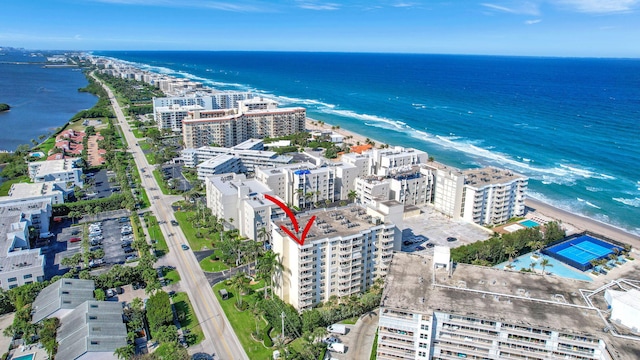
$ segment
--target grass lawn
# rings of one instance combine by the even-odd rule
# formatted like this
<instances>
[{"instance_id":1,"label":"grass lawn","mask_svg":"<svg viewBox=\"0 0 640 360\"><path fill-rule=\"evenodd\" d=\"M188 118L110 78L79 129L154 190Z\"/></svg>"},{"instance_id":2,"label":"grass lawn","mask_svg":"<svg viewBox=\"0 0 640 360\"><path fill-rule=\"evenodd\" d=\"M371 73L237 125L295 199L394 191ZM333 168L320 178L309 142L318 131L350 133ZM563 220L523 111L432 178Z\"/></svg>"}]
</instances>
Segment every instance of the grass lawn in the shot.
<instances>
[{"instance_id":1,"label":"grass lawn","mask_svg":"<svg viewBox=\"0 0 640 360\"><path fill-rule=\"evenodd\" d=\"M159 170L153 170L153 175L159 186L161 191L164 195L169 195L176 194L178 193L167 188L166 183L167 182L163 179L162 175Z\"/></svg>"},{"instance_id":2,"label":"grass lawn","mask_svg":"<svg viewBox=\"0 0 640 360\"><path fill-rule=\"evenodd\" d=\"M229 267L221 261L212 261L210 257L208 257L200 261L200 266L204 271L213 272L217 272L230 269L229 268Z\"/></svg>"},{"instance_id":3,"label":"grass lawn","mask_svg":"<svg viewBox=\"0 0 640 360\"><path fill-rule=\"evenodd\" d=\"M180 324L183 329L189 329L190 335L185 338L190 346L199 343L204 340L204 335L198 320L196 317L191 304L186 293L180 292L173 297L173 302L178 313L182 312L187 315L181 320Z\"/></svg>"},{"instance_id":4,"label":"grass lawn","mask_svg":"<svg viewBox=\"0 0 640 360\"><path fill-rule=\"evenodd\" d=\"M143 150L150 150L150 144L146 141L140 141L139 143L139 147Z\"/></svg>"},{"instance_id":5,"label":"grass lawn","mask_svg":"<svg viewBox=\"0 0 640 360\"><path fill-rule=\"evenodd\" d=\"M170 280L171 283L176 283L180 281L180 276L177 270L171 270L165 274L164 277L165 279Z\"/></svg>"},{"instance_id":6,"label":"grass lawn","mask_svg":"<svg viewBox=\"0 0 640 360\"><path fill-rule=\"evenodd\" d=\"M16 183L27 183L31 182L29 176L24 175L15 179L4 181L0 187L0 196L8 196L8 193L12 185Z\"/></svg>"},{"instance_id":7,"label":"grass lawn","mask_svg":"<svg viewBox=\"0 0 640 360\"><path fill-rule=\"evenodd\" d=\"M148 197L144 188L140 187L136 189L139 192L140 200L142 203L141 208L146 208L150 206L150 202Z\"/></svg>"},{"instance_id":8,"label":"grass lawn","mask_svg":"<svg viewBox=\"0 0 640 360\"><path fill-rule=\"evenodd\" d=\"M43 152L47 157L49 152L55 145L56 140L54 134L50 137L41 144L37 146L38 147L31 151L35 151L39 150Z\"/></svg>"},{"instance_id":9,"label":"grass lawn","mask_svg":"<svg viewBox=\"0 0 640 360\"><path fill-rule=\"evenodd\" d=\"M205 229L201 229L202 237L197 237L197 230L193 228L192 223L186 219L195 212L179 211L175 213L175 217L178 222L188 241L191 248L195 251L203 250L205 248L210 249L212 245L212 242L216 242L219 241L219 233L216 232L212 234L209 234L209 230Z\"/></svg>"},{"instance_id":10,"label":"grass lawn","mask_svg":"<svg viewBox=\"0 0 640 360\"><path fill-rule=\"evenodd\" d=\"M144 138L144 137L140 131L140 130L136 128L137 129L133 129L132 132L136 138Z\"/></svg>"},{"instance_id":11,"label":"grass lawn","mask_svg":"<svg viewBox=\"0 0 640 360\"><path fill-rule=\"evenodd\" d=\"M355 325L359 317L351 317L353 318L348 318L343 320L338 323L342 324L346 324Z\"/></svg>"},{"instance_id":12,"label":"grass lawn","mask_svg":"<svg viewBox=\"0 0 640 360\"><path fill-rule=\"evenodd\" d=\"M151 211L144 214L145 224L154 224L153 226L149 226L148 229L149 234L152 240L156 240L158 242L154 246L157 250L165 254L169 252L168 246L155 217L155 216L151 215Z\"/></svg>"},{"instance_id":13,"label":"grass lawn","mask_svg":"<svg viewBox=\"0 0 640 360\"><path fill-rule=\"evenodd\" d=\"M372 349L370 356L370 360L375 360L377 357L377 349L378 335L378 331L376 331L376 333L373 344Z\"/></svg>"},{"instance_id":14,"label":"grass lawn","mask_svg":"<svg viewBox=\"0 0 640 360\"><path fill-rule=\"evenodd\" d=\"M272 358L273 348L265 348L261 342L254 341L251 336L251 332L255 331L256 325L255 318L253 314L249 309L241 312L237 310L234 305L236 300L234 296L235 291L221 282L213 287L214 292L218 299L227 317L239 340L247 354L248 358L259 360L267 360ZM252 305L256 300L255 294L243 296L242 299ZM221 299L219 292L224 287L229 293L229 299L225 300ZM266 323L262 320L260 320L258 326L263 329Z\"/></svg>"}]
</instances>

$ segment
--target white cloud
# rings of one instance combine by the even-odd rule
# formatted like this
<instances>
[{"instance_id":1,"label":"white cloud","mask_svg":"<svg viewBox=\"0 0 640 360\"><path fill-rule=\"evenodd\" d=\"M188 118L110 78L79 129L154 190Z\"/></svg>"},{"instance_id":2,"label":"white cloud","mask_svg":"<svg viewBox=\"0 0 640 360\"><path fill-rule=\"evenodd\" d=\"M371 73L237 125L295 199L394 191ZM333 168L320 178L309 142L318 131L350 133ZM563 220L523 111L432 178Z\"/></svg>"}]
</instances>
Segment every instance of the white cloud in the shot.
<instances>
[{"instance_id":1,"label":"white cloud","mask_svg":"<svg viewBox=\"0 0 640 360\"><path fill-rule=\"evenodd\" d=\"M298 7L303 9L312 10L338 10L340 7L340 5L335 3L326 3L304 2L298 2Z\"/></svg>"},{"instance_id":2,"label":"white cloud","mask_svg":"<svg viewBox=\"0 0 640 360\"><path fill-rule=\"evenodd\" d=\"M272 12L273 10L263 4L259 4L254 2L247 2L240 1L236 2L193 0L94 0L92 1L110 4L112 4L146 6L165 7L179 7L200 8L236 12Z\"/></svg>"},{"instance_id":3,"label":"white cloud","mask_svg":"<svg viewBox=\"0 0 640 360\"><path fill-rule=\"evenodd\" d=\"M537 3L527 2L519 2L511 5L507 5L490 3L481 3L481 5L493 11L500 12L504 12L514 14L537 16L540 15L539 7Z\"/></svg>"},{"instance_id":4,"label":"white cloud","mask_svg":"<svg viewBox=\"0 0 640 360\"><path fill-rule=\"evenodd\" d=\"M531 19L533 20L529 20L525 21L526 26L527 25L531 25L539 23L543 20L541 19Z\"/></svg>"},{"instance_id":5,"label":"white cloud","mask_svg":"<svg viewBox=\"0 0 640 360\"><path fill-rule=\"evenodd\" d=\"M558 4L566 6L577 11L587 13L617 13L630 11L638 7L640 0L558 0Z\"/></svg>"},{"instance_id":6,"label":"white cloud","mask_svg":"<svg viewBox=\"0 0 640 360\"><path fill-rule=\"evenodd\" d=\"M415 3L407 2L399 2L392 5L393 7L402 8L415 7L413 6L418 5Z\"/></svg>"}]
</instances>

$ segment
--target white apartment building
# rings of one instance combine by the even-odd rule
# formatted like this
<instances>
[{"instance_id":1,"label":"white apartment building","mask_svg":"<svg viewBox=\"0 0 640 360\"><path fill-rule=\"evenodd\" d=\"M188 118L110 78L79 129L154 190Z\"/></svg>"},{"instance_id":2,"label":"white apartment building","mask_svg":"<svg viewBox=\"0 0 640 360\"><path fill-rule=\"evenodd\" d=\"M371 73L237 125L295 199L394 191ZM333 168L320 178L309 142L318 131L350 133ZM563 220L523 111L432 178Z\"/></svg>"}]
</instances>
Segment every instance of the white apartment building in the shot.
<instances>
[{"instance_id":1,"label":"white apartment building","mask_svg":"<svg viewBox=\"0 0 640 360\"><path fill-rule=\"evenodd\" d=\"M284 269L275 276L274 290L280 298L300 311L310 309L321 302L327 302L331 296L345 297L366 291L373 283L376 278L385 276L393 251L400 249L403 206L395 202L382 203L378 209L354 205L328 209L320 209L298 214L297 219L301 227L305 227L312 217L316 217L303 245L290 238L279 226L284 226L294 231L290 220L283 217L272 222L272 250L278 254Z\"/></svg>"},{"instance_id":2,"label":"white apartment building","mask_svg":"<svg viewBox=\"0 0 640 360\"><path fill-rule=\"evenodd\" d=\"M640 338L633 330L608 319L610 310L605 293L607 288L632 289L636 280L621 279L603 286L565 278L461 264L452 267L447 260L399 252L394 255L385 283L380 310L376 358L380 360L415 359L516 359L539 360L547 359L612 360L631 360L640 357Z\"/></svg>"},{"instance_id":3,"label":"white apartment building","mask_svg":"<svg viewBox=\"0 0 640 360\"><path fill-rule=\"evenodd\" d=\"M30 249L29 236L29 227L33 226L39 234L49 231L49 221L51 214L51 201L22 200L0 204L0 287L7 290L22 285L44 280L44 270L45 260L39 249Z\"/></svg>"},{"instance_id":4,"label":"white apartment building","mask_svg":"<svg viewBox=\"0 0 640 360\"><path fill-rule=\"evenodd\" d=\"M373 149L366 151L361 154L353 153L343 154L342 161L353 165L360 169L360 176L368 176L373 175L383 177L391 176L405 172L413 167L429 163L429 157L427 153L423 151L411 148L397 147L382 149Z\"/></svg>"},{"instance_id":5,"label":"white apartment building","mask_svg":"<svg viewBox=\"0 0 640 360\"><path fill-rule=\"evenodd\" d=\"M232 225L239 230L241 235L255 240L261 228L265 228L270 231L270 221L275 203L264 199L264 194L272 194L271 190L261 183L255 180L247 180L245 175L232 173L207 177L205 181L207 201L207 207L211 209L214 216L226 220L233 219Z\"/></svg>"},{"instance_id":6,"label":"white apartment building","mask_svg":"<svg viewBox=\"0 0 640 360\"><path fill-rule=\"evenodd\" d=\"M355 180L355 189L357 196L359 202L365 205L374 205L380 201L386 201L390 199L390 185L388 180L373 176L369 176L365 177L360 177Z\"/></svg>"},{"instance_id":7,"label":"white apartment building","mask_svg":"<svg viewBox=\"0 0 640 360\"><path fill-rule=\"evenodd\" d=\"M445 215L453 219L457 219L461 218L464 181L464 176L460 170L452 167L440 166L435 171L434 208Z\"/></svg>"},{"instance_id":8,"label":"white apartment building","mask_svg":"<svg viewBox=\"0 0 640 360\"><path fill-rule=\"evenodd\" d=\"M81 177L82 173L82 169L77 166L77 162L81 160L81 158L74 158L70 159L53 160L32 162L28 163L28 170L30 178L33 182L55 182L65 184L72 184L63 190L67 191L73 188L74 184L82 188L83 182Z\"/></svg>"},{"instance_id":9,"label":"white apartment building","mask_svg":"<svg viewBox=\"0 0 640 360\"><path fill-rule=\"evenodd\" d=\"M232 109L237 109L240 101L253 98L253 94L246 92L222 92L213 94L206 93L200 94L196 93L188 96L153 98L154 118L160 129L170 129L175 132L182 132L182 120L187 118L190 113L195 114L195 118L199 118L202 112L203 118L218 117L235 113Z\"/></svg>"},{"instance_id":10,"label":"white apartment building","mask_svg":"<svg viewBox=\"0 0 640 360\"><path fill-rule=\"evenodd\" d=\"M528 185L528 178L508 170L503 170L495 168L482 168L462 171L465 179L462 208L462 219L482 225L489 224L499 224L507 222L509 218L523 216L525 212L525 195Z\"/></svg>"},{"instance_id":11,"label":"white apartment building","mask_svg":"<svg viewBox=\"0 0 640 360\"><path fill-rule=\"evenodd\" d=\"M55 182L42 182L40 183L16 183L11 186L7 197L0 197L0 203L8 201L12 201L22 199L49 199L52 204L63 204L68 193L64 189L67 185Z\"/></svg>"},{"instance_id":12,"label":"white apartment building","mask_svg":"<svg viewBox=\"0 0 640 360\"><path fill-rule=\"evenodd\" d=\"M190 112L201 110L205 109L198 105L187 105L183 106L173 105L162 107L158 107L154 108L154 118L160 129L169 129L174 132L182 132L182 123L183 119L187 118Z\"/></svg>"},{"instance_id":13,"label":"white apartment building","mask_svg":"<svg viewBox=\"0 0 640 360\"><path fill-rule=\"evenodd\" d=\"M332 202L336 199L335 188L335 169L329 166L321 167L317 167L309 163L287 165L276 168L263 168L257 167L255 170L255 178L264 184L287 203L301 209L313 207L313 203L320 202L324 203L326 199Z\"/></svg>"},{"instance_id":14,"label":"white apartment building","mask_svg":"<svg viewBox=\"0 0 640 360\"><path fill-rule=\"evenodd\" d=\"M273 167L290 163L293 159L291 156L279 155L276 152L264 150L264 146L262 140L256 139L250 139L231 148L206 146L195 149L186 149L181 152L181 157L186 167L198 167L198 178L203 179L207 176L228 172L253 172L256 166L263 167Z\"/></svg>"}]
</instances>

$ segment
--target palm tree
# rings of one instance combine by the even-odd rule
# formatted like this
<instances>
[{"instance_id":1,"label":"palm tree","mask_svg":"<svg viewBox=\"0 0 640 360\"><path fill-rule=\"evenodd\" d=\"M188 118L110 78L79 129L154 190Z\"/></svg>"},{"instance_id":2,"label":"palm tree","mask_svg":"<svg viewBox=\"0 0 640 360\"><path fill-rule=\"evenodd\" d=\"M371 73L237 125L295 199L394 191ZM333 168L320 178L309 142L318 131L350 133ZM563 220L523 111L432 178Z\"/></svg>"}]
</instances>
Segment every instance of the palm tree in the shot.
<instances>
[{"instance_id":1,"label":"palm tree","mask_svg":"<svg viewBox=\"0 0 640 360\"><path fill-rule=\"evenodd\" d=\"M534 261L530 263L529 266L530 270L533 271L537 263Z\"/></svg>"},{"instance_id":2,"label":"palm tree","mask_svg":"<svg viewBox=\"0 0 640 360\"><path fill-rule=\"evenodd\" d=\"M514 246L507 246L504 251L507 256L508 254L509 258L509 262L512 263L515 257L517 257L517 256L519 252Z\"/></svg>"},{"instance_id":3,"label":"palm tree","mask_svg":"<svg viewBox=\"0 0 640 360\"><path fill-rule=\"evenodd\" d=\"M357 192L354 190L350 190L347 195L350 202L352 202L356 199L357 195Z\"/></svg>"},{"instance_id":4,"label":"palm tree","mask_svg":"<svg viewBox=\"0 0 640 360\"><path fill-rule=\"evenodd\" d=\"M239 271L231 278L232 286L236 289L236 293L238 297L238 299L236 303L238 308L241 308L242 304L242 292L245 291L246 287L245 282L246 278L244 273L240 271Z\"/></svg>"},{"instance_id":5,"label":"palm tree","mask_svg":"<svg viewBox=\"0 0 640 360\"><path fill-rule=\"evenodd\" d=\"M531 241L526 245L529 247L536 253L540 250L545 246L544 242L543 242L539 240L533 240L535 241Z\"/></svg>"},{"instance_id":6,"label":"palm tree","mask_svg":"<svg viewBox=\"0 0 640 360\"><path fill-rule=\"evenodd\" d=\"M545 271L546 267L553 267L553 264L550 263L549 259L545 258L543 259L542 259L540 263L542 270L542 274L545 275Z\"/></svg>"},{"instance_id":7,"label":"palm tree","mask_svg":"<svg viewBox=\"0 0 640 360\"><path fill-rule=\"evenodd\" d=\"M273 292L273 278L277 275L283 270L283 266L277 254L271 250L270 250L263 254L259 261L258 269L264 279L268 281L272 294ZM267 286L265 286L265 299L267 296Z\"/></svg>"},{"instance_id":8,"label":"palm tree","mask_svg":"<svg viewBox=\"0 0 640 360\"><path fill-rule=\"evenodd\" d=\"M135 355L134 346L130 344L129 344L122 347L115 349L114 354L119 359L121 359L126 360L131 358Z\"/></svg>"}]
</instances>

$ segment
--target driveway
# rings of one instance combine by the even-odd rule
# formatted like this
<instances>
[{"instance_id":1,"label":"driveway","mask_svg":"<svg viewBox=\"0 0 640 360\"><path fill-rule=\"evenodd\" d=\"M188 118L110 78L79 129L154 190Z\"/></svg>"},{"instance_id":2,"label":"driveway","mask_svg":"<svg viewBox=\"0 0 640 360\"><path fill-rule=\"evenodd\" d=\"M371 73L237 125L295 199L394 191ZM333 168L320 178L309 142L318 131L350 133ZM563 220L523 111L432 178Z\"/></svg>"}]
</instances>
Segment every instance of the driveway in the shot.
<instances>
[{"instance_id":1,"label":"driveway","mask_svg":"<svg viewBox=\"0 0 640 360\"><path fill-rule=\"evenodd\" d=\"M371 353L374 339L378 324L378 308L373 311L366 313L359 318L355 325L346 325L348 332L344 335L330 334L333 336L338 337L345 346L346 350L344 354L327 351L331 359L344 360L369 360Z\"/></svg>"}]
</instances>

